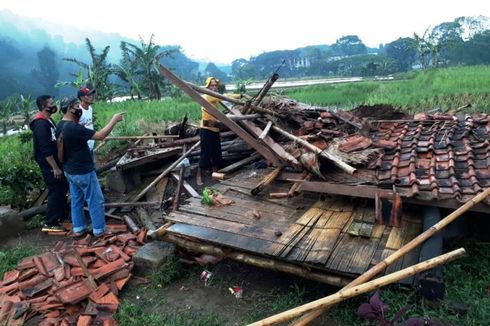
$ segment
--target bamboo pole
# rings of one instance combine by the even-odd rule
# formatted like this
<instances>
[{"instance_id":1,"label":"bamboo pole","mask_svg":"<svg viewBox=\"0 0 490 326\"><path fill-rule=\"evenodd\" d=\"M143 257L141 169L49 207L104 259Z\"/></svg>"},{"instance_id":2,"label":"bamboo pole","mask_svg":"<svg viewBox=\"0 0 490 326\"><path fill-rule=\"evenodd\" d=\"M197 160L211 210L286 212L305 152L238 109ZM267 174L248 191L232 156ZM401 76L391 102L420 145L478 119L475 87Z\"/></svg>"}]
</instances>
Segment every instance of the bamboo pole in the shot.
<instances>
[{"instance_id":1,"label":"bamboo pole","mask_svg":"<svg viewBox=\"0 0 490 326\"><path fill-rule=\"evenodd\" d=\"M207 243L205 244L187 238L183 238L165 230L164 235L157 238L165 241L173 243L188 250L218 256L229 258L240 262L259 267L292 274L315 281L331 285L342 286L348 282L346 278L334 275L330 275L320 272L315 271L310 268L287 263L280 261L233 250L229 248L221 248Z\"/></svg>"},{"instance_id":2,"label":"bamboo pole","mask_svg":"<svg viewBox=\"0 0 490 326\"><path fill-rule=\"evenodd\" d=\"M387 257L347 285L346 288L356 286L370 280L380 273L400 258L424 242L429 238L442 229L490 195L490 188L487 188L485 191L477 195L456 210L422 233L407 243L391 255ZM325 308L311 312L298 319L294 324L295 326L306 325L327 311L329 307L327 305Z\"/></svg>"},{"instance_id":3,"label":"bamboo pole","mask_svg":"<svg viewBox=\"0 0 490 326\"><path fill-rule=\"evenodd\" d=\"M178 159L173 163L164 171L158 176L145 188L132 200L137 201L141 198L147 193L149 189L156 185L159 181L169 173L182 161L187 157L187 155L200 145L200 141L199 141L195 144Z\"/></svg>"},{"instance_id":4,"label":"bamboo pole","mask_svg":"<svg viewBox=\"0 0 490 326\"><path fill-rule=\"evenodd\" d=\"M353 287L344 289L331 295L306 304L258 321L248 325L251 326L274 325L289 320L302 314L319 308L327 307L356 296L363 294L422 272L444 264L464 256L466 250L460 248L443 255L434 258L417 264L396 272L384 276L375 280Z\"/></svg>"},{"instance_id":5,"label":"bamboo pole","mask_svg":"<svg viewBox=\"0 0 490 326\"><path fill-rule=\"evenodd\" d=\"M104 203L104 207L107 208L112 208L127 207L146 206L155 206L160 205L160 202L153 201L151 202L116 202Z\"/></svg>"},{"instance_id":6,"label":"bamboo pole","mask_svg":"<svg viewBox=\"0 0 490 326\"><path fill-rule=\"evenodd\" d=\"M337 166L343 170L350 174L354 174L357 170L355 168L344 162L338 157L324 150L322 150L314 145L306 141L287 132L280 128L273 126L272 128L279 133L288 138L296 142L309 149L318 155L322 156L327 159L333 162Z\"/></svg>"},{"instance_id":7,"label":"bamboo pole","mask_svg":"<svg viewBox=\"0 0 490 326\"><path fill-rule=\"evenodd\" d=\"M177 184L177 186L175 192L174 200L172 206L172 212L174 212L178 209L181 196L182 189L184 177L183 179L184 171L185 168L184 165L181 165L179 171L179 178ZM185 152L185 147L184 150Z\"/></svg>"},{"instance_id":8,"label":"bamboo pole","mask_svg":"<svg viewBox=\"0 0 490 326\"><path fill-rule=\"evenodd\" d=\"M260 141L263 141L268 134L272 126L272 122L270 121L269 120L266 126L262 132L258 137L259 142Z\"/></svg>"},{"instance_id":9,"label":"bamboo pole","mask_svg":"<svg viewBox=\"0 0 490 326\"><path fill-rule=\"evenodd\" d=\"M140 229L138 226L130 216L126 215L124 215L123 218L125 223L132 232L135 233L139 231Z\"/></svg>"}]
</instances>

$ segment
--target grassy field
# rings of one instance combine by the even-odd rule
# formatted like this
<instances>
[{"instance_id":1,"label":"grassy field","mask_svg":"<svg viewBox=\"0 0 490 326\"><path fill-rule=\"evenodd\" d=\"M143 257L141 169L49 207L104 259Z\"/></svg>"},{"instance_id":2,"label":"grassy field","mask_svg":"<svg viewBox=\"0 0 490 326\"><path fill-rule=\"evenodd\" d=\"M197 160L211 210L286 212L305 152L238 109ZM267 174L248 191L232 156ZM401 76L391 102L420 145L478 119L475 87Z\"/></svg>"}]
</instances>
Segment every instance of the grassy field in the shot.
<instances>
[{"instance_id":1,"label":"grassy field","mask_svg":"<svg viewBox=\"0 0 490 326\"><path fill-rule=\"evenodd\" d=\"M350 109L362 104L372 105L377 104L390 104L410 112L421 112L436 108L453 109L461 106L467 103L471 103L472 107L469 111L474 112L490 112L490 66L476 66L472 67L449 68L415 72L398 76L402 80L386 81L371 81L348 84L338 84L314 86L291 90L286 90L284 94L305 103L327 106L333 106L346 109Z\"/></svg>"}]
</instances>

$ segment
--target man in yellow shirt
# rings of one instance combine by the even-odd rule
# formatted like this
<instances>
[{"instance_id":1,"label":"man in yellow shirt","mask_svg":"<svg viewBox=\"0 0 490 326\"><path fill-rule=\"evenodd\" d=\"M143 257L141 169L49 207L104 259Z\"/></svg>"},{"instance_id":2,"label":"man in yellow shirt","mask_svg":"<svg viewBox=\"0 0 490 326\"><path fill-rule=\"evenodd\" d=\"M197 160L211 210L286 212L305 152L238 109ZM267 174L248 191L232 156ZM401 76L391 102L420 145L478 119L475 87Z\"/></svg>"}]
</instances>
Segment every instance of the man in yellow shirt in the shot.
<instances>
[{"instance_id":1,"label":"man in yellow shirt","mask_svg":"<svg viewBox=\"0 0 490 326\"><path fill-rule=\"evenodd\" d=\"M197 185L203 185L202 174L202 170L211 170L216 171L221 167L222 157L220 136L219 121L206 111L205 107L201 107L200 135L201 143L201 150L198 169L197 171L196 180ZM213 77L208 77L204 86L212 91L217 92L220 84L219 80ZM205 99L218 109L220 101L219 99L208 95L202 95Z\"/></svg>"}]
</instances>

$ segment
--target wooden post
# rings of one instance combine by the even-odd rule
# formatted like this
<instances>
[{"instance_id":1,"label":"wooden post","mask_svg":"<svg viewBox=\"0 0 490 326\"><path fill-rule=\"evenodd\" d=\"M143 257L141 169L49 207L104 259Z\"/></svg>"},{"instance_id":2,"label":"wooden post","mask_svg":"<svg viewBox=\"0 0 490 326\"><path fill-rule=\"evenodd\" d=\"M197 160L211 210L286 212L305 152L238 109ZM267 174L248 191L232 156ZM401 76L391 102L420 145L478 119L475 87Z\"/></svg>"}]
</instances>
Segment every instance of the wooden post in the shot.
<instances>
[{"instance_id":1,"label":"wooden post","mask_svg":"<svg viewBox=\"0 0 490 326\"><path fill-rule=\"evenodd\" d=\"M177 186L175 192L174 200L173 203L172 208L172 212L175 212L178 208L181 195L183 182L184 178L184 174L185 166L182 164L180 167L179 172L179 176ZM185 146L184 144L183 152L185 152Z\"/></svg>"},{"instance_id":2,"label":"wooden post","mask_svg":"<svg viewBox=\"0 0 490 326\"><path fill-rule=\"evenodd\" d=\"M144 136L110 136L106 137L104 141L111 140L132 140L151 139L162 139L167 138L174 139L180 137L177 135L148 135Z\"/></svg>"},{"instance_id":3,"label":"wooden post","mask_svg":"<svg viewBox=\"0 0 490 326\"><path fill-rule=\"evenodd\" d=\"M384 276L375 280L353 287L345 289L331 295L306 304L258 321L248 325L251 326L274 325L294 318L304 313L315 309L327 307L348 299L371 291L414 275L421 272L444 264L464 256L466 251L462 248L437 257Z\"/></svg>"},{"instance_id":4,"label":"wooden post","mask_svg":"<svg viewBox=\"0 0 490 326\"><path fill-rule=\"evenodd\" d=\"M164 177L169 173L183 160L187 157L187 155L200 145L200 141L199 141L195 144L186 152L178 159L173 163L164 171L156 178L144 189L132 200L137 201L145 195L148 190L156 184Z\"/></svg>"},{"instance_id":5,"label":"wooden post","mask_svg":"<svg viewBox=\"0 0 490 326\"><path fill-rule=\"evenodd\" d=\"M306 141L287 132L275 126L271 127L279 133L309 149L315 153L333 162L337 166L346 172L350 174L354 174L357 170L355 168L344 162L339 158L323 150L323 151L319 148L314 145L309 143Z\"/></svg>"},{"instance_id":6,"label":"wooden post","mask_svg":"<svg viewBox=\"0 0 490 326\"><path fill-rule=\"evenodd\" d=\"M383 271L389 266L409 252L421 244L433 235L442 229L480 202L490 195L490 188L487 188L485 191L477 195L453 212L421 234L407 243L395 252L374 266L347 285L346 289L363 283L370 280ZM310 322L315 319L328 310L328 305L322 309L313 311L302 317L294 324L295 326L302 325L306 325Z\"/></svg>"},{"instance_id":7,"label":"wooden post","mask_svg":"<svg viewBox=\"0 0 490 326\"><path fill-rule=\"evenodd\" d=\"M259 105L262 100L275 82L279 77L280 76L276 73L274 73L271 77L265 84L258 94L254 102L252 103L255 105Z\"/></svg>"},{"instance_id":8,"label":"wooden post","mask_svg":"<svg viewBox=\"0 0 490 326\"><path fill-rule=\"evenodd\" d=\"M249 145L262 155L269 160L276 166L282 165L282 159L278 157L266 147L256 141L253 137L211 104L195 91L187 84L162 65L160 63L159 68L160 74L165 77L182 90L204 108L211 115L225 125L232 131L234 132Z\"/></svg>"}]
</instances>

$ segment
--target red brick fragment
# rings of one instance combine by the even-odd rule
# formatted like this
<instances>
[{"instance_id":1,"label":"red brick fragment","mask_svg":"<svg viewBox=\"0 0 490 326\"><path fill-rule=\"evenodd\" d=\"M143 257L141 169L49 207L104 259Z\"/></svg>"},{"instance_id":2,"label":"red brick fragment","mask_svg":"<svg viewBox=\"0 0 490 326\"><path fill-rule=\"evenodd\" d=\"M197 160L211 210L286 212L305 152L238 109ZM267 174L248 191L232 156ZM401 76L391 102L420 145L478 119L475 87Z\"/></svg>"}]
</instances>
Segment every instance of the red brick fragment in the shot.
<instances>
[{"instance_id":1,"label":"red brick fragment","mask_svg":"<svg viewBox=\"0 0 490 326\"><path fill-rule=\"evenodd\" d=\"M89 281L86 279L83 280L57 290L54 294L61 302L73 304L85 299L92 293L92 290Z\"/></svg>"},{"instance_id":2,"label":"red brick fragment","mask_svg":"<svg viewBox=\"0 0 490 326\"><path fill-rule=\"evenodd\" d=\"M15 269L10 271L5 272L2 285L0 286L5 286L10 284L18 280L20 273L20 271Z\"/></svg>"},{"instance_id":3,"label":"red brick fragment","mask_svg":"<svg viewBox=\"0 0 490 326\"><path fill-rule=\"evenodd\" d=\"M97 279L101 278L108 275L112 274L129 265L121 258L115 261L108 264L97 269L94 273L94 278Z\"/></svg>"},{"instance_id":4,"label":"red brick fragment","mask_svg":"<svg viewBox=\"0 0 490 326\"><path fill-rule=\"evenodd\" d=\"M91 326L92 324L92 316L86 315L80 315L77 321L77 326Z\"/></svg>"},{"instance_id":5,"label":"red brick fragment","mask_svg":"<svg viewBox=\"0 0 490 326\"><path fill-rule=\"evenodd\" d=\"M90 294L89 298L93 301L97 303L98 300L102 297L106 295L110 290L109 286L107 284L103 283L94 291Z\"/></svg>"}]
</instances>

